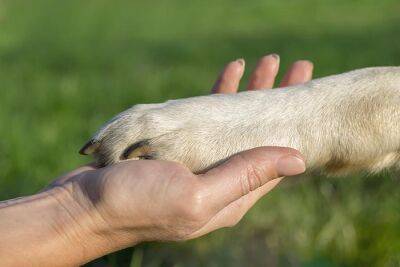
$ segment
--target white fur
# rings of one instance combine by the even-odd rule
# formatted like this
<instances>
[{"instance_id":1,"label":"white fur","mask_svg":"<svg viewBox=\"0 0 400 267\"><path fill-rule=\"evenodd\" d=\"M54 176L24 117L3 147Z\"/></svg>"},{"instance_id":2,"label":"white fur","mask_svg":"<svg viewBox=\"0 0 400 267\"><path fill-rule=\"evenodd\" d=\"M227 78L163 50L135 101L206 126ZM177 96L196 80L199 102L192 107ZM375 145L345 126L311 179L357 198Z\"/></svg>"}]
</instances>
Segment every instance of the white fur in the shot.
<instances>
[{"instance_id":1,"label":"white fur","mask_svg":"<svg viewBox=\"0 0 400 267\"><path fill-rule=\"evenodd\" d=\"M305 156L308 169L321 169L333 173L362 170L375 171L393 165L399 161L400 135L400 67L378 67L358 70L314 80L302 85L278 89L254 91L225 95L217 94L170 101L160 104L137 105L120 114L110 121L94 136L93 141L96 145L94 155L103 165L119 162L125 149L136 142L147 140L154 158L181 162L195 172L204 171L234 154L247 149L260 146L282 146L296 148Z\"/></svg>"}]
</instances>

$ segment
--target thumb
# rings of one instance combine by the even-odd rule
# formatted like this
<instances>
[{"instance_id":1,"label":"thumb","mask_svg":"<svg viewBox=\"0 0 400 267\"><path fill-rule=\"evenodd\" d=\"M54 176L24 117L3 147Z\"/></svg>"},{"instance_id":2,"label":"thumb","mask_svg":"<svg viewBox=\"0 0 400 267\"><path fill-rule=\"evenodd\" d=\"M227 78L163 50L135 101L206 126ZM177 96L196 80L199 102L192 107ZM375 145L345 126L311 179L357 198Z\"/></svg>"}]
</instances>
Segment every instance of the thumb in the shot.
<instances>
[{"instance_id":1,"label":"thumb","mask_svg":"<svg viewBox=\"0 0 400 267\"><path fill-rule=\"evenodd\" d=\"M296 175L304 172L306 167L303 157L300 152L292 148L278 147L259 147L235 155L222 165L212 169L203 175L203 182L206 184L205 189L207 191L208 203L219 210L250 192L255 190L270 181L278 177Z\"/></svg>"}]
</instances>

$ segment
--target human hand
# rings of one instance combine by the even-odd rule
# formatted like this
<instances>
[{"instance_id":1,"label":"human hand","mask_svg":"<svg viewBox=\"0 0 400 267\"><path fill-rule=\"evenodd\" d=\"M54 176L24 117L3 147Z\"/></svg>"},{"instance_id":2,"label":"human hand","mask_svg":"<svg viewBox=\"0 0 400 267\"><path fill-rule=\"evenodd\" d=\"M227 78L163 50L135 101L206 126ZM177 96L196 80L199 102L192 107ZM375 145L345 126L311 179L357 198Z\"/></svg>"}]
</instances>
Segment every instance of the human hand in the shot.
<instances>
[{"instance_id":1,"label":"human hand","mask_svg":"<svg viewBox=\"0 0 400 267\"><path fill-rule=\"evenodd\" d=\"M304 162L299 152L291 148L271 147L254 148L233 157L225 163L201 175L195 175L183 165L174 162L158 161L127 161L97 170L87 170L74 175L67 178L63 177L51 187L59 191L65 191L74 196L78 204L72 207L78 207L90 213L90 218L102 218L92 223L99 226L98 231L112 236L117 235L120 248L144 241L165 240L186 240L200 236L222 227L235 225L255 202L269 191L279 181L274 179L283 176L295 175L301 173L305 170ZM82 213L73 208L67 213L71 214ZM62 205L68 209L70 205Z\"/></svg>"}]
</instances>

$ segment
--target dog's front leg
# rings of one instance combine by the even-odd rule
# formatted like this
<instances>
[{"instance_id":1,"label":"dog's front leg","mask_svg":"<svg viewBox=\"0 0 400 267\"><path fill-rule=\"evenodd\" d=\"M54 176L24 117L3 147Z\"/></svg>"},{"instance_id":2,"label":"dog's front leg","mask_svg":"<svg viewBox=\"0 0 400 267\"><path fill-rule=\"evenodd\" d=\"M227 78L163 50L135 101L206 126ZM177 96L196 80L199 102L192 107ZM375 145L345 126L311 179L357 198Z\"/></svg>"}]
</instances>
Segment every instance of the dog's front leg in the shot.
<instances>
[{"instance_id":1,"label":"dog's front leg","mask_svg":"<svg viewBox=\"0 0 400 267\"><path fill-rule=\"evenodd\" d=\"M161 159L181 162L196 172L204 171L234 154L244 150L259 146L279 146L292 147L301 151L305 157L309 169L323 169L332 173L338 173L363 169L375 171L394 164L399 160L400 134L398 123L400 116L400 68L394 67L364 69L311 81L303 85L279 89L245 92L234 95L214 95L169 101L163 104L137 105L119 115L104 126L82 150L83 153L93 153L100 163L108 164L127 159Z\"/></svg>"}]
</instances>

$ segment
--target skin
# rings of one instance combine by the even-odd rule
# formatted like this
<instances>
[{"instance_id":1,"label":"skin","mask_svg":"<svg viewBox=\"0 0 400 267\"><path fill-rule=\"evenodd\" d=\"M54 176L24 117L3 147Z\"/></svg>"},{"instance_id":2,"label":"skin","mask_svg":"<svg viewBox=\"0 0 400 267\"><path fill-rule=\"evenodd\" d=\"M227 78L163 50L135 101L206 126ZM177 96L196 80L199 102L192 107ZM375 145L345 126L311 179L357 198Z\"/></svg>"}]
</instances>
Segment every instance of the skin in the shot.
<instances>
[{"instance_id":1,"label":"skin","mask_svg":"<svg viewBox=\"0 0 400 267\"><path fill-rule=\"evenodd\" d=\"M174 162L158 161L127 161L104 168L97 168L92 165L86 165L58 178L48 187L36 195L0 202L0 261L3 266L73 266L80 265L111 252L146 241L175 241L192 239L206 234L220 228L234 226L257 201L271 190L282 180L278 177L295 175L306 171L302 155L294 149L279 147L260 147L236 155L223 164L201 175L194 175L184 166ZM251 76L248 89L272 88L279 68L279 58L276 54L261 58ZM212 93L236 93L244 70L244 60L240 59L227 64L213 87ZM297 61L291 66L280 86L292 85L305 82L311 79L313 66L309 61Z\"/></svg>"}]
</instances>

